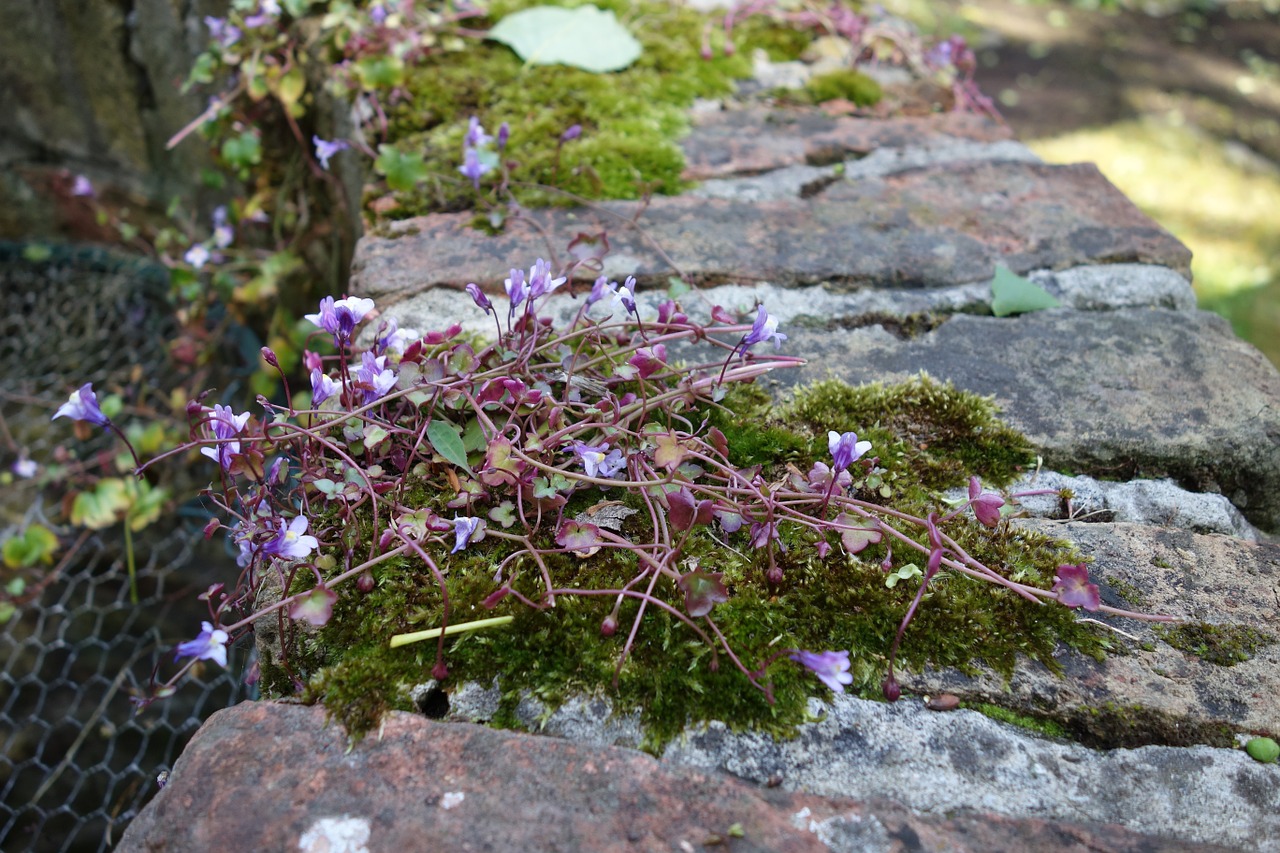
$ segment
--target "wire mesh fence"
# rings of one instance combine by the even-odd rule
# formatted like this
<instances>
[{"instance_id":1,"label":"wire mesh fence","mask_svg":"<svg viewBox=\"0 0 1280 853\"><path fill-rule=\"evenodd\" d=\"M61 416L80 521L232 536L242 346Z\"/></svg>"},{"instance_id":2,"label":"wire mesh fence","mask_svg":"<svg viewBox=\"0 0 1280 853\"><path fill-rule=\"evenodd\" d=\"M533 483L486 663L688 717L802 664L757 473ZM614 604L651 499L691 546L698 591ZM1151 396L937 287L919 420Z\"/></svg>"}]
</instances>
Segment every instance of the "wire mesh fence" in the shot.
<instances>
[{"instance_id":1,"label":"wire mesh fence","mask_svg":"<svg viewBox=\"0 0 1280 853\"><path fill-rule=\"evenodd\" d=\"M158 790L157 775L171 766L188 739L208 715L245 697L241 676L245 661L234 650L228 670L205 662L175 696L136 712L131 698L148 683L164 649L193 635L207 612L195 596L212 582L233 577L234 561L199 537L202 519L175 514L150 525L133 539L137 600L134 604L120 526L81 532L65 523L57 483L43 475L50 465L108 467L115 452L108 436L96 435L83 442L68 441L70 427L64 419L51 427L49 418L73 388L91 380L99 390L122 393L127 405L143 405L145 396L162 396L192 379L191 370L177 367L170 351L178 330L168 305L165 269L93 250L57 250L46 258L19 247L0 243L0 451L8 481L0 489L0 541L38 523L56 532L65 547L56 564L25 574L23 593L12 600L16 608L0 629L0 847L5 850L64 851L110 850L129 822ZM175 494L194 494L190 472L169 472ZM13 475L11 466L21 458L37 463L39 473L29 478ZM17 570L0 564L0 579L9 583Z\"/></svg>"}]
</instances>

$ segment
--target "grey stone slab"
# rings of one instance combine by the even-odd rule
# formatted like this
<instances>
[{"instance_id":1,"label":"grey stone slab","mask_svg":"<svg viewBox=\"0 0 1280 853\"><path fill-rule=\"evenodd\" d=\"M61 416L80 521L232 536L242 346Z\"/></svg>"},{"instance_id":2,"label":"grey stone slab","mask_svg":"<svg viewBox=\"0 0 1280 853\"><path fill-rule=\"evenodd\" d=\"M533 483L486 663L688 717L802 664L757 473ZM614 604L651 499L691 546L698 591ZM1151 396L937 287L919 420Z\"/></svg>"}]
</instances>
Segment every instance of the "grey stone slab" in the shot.
<instances>
[{"instance_id":1,"label":"grey stone slab","mask_svg":"<svg viewBox=\"0 0 1280 853\"><path fill-rule=\"evenodd\" d=\"M1280 375L1256 349L1235 338L1225 320L1207 313L1146 308L1102 312L1048 311L1011 319L958 315L914 339L899 339L879 327L851 330L789 326L787 348L853 383L901 380L922 370L965 389L994 396L1006 420L1029 436L1049 467L1111 478L1170 477L1191 491L1223 493L1258 528L1280 531ZM799 371L774 374L784 383L813 377L811 372Z\"/></svg>"}]
</instances>

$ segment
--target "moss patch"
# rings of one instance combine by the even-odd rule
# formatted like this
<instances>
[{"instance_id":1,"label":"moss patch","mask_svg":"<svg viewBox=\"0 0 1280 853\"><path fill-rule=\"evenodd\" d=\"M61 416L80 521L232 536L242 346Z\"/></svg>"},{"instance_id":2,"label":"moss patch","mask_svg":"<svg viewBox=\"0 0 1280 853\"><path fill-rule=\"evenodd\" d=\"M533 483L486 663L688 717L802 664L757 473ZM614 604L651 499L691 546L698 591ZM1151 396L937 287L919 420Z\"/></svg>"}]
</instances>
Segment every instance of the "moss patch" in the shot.
<instances>
[{"instance_id":1,"label":"moss patch","mask_svg":"<svg viewBox=\"0 0 1280 853\"><path fill-rule=\"evenodd\" d=\"M498 680L504 692L498 721L513 724L521 692L527 690L553 708L573 693L606 693L620 710L638 708L654 751L689 724L713 719L786 737L806 718L806 699L824 688L809 674L783 658L769 667L763 680L772 683L773 705L721 652L717 655L687 625L651 606L638 627L633 651L618 671L619 656L639 606L632 600L623 605L617 635L602 638L601 624L613 605L613 596L559 596L554 610L531 610L509 597L488 611L480 603L494 590L494 569L516 546L492 538L442 559L453 624L493 616L512 615L511 625L446 639L449 682ZM717 416L741 464L763 464L766 480L826 456L826 428L833 424L871 436L885 468L881 484L863 488L870 496L888 488L885 504L913 512L931 500L928 489L962 485L970 471L993 483L1005 481L1026 458L1025 439L996 420L991 402L920 377L902 385L852 387L829 381L798 390L793 401L774 407L758 389L734 391L735 417ZM732 536L702 528L687 541L681 558L722 573L731 595L711 616L751 670L782 648L849 649L854 692L877 697L891 640L919 581L886 587L879 563L887 555L883 545L873 545L857 557L846 556L837 543L824 561L815 554L816 534L803 526L783 526L782 583L767 584L763 551L750 550L745 530ZM435 641L389 649L391 635L440 625L443 615L438 585L419 560L397 559L377 567L373 591L340 595L332 621L314 636L293 630L289 666L307 682L306 696L319 701L355 735L372 730L387 709L413 710L407 687L429 680L435 656ZM1111 639L1077 620L1068 608L1032 604L1000 587L946 572L934 581L899 653L902 666L955 668L971 673L984 664L1007 676L1021 654L1058 670L1054 654L1061 643L1096 657L1108 648ZM968 552L1016 580L1047 587L1060 563L1079 561L1064 545L1032 532L1003 528L994 532L959 517L946 528ZM546 561L556 586L598 589L622 586L638 574L635 554L607 549L588 559L552 554ZM535 599L543 591L536 566L525 558L507 566L518 592ZM267 691L290 692L291 679L274 661L264 661L262 682ZM651 535L643 511L622 532L637 542ZM428 482L409 490L422 503L438 503L441 491ZM664 578L654 594L678 607L684 602L680 592ZM600 499L600 494L574 495L567 516ZM292 590L311 584L310 573L301 573Z\"/></svg>"},{"instance_id":2,"label":"moss patch","mask_svg":"<svg viewBox=\"0 0 1280 853\"><path fill-rule=\"evenodd\" d=\"M1235 625L1213 625L1202 622L1172 627L1156 627L1155 632L1166 642L1175 648L1196 656L1209 663L1224 666L1231 666L1250 659L1260 648L1277 642L1275 637L1257 629Z\"/></svg>"},{"instance_id":3,"label":"moss patch","mask_svg":"<svg viewBox=\"0 0 1280 853\"><path fill-rule=\"evenodd\" d=\"M813 76L806 82L806 90L815 104L837 99L845 100L860 106L872 106L879 102L884 95L878 82L855 69L845 68Z\"/></svg>"},{"instance_id":4,"label":"moss patch","mask_svg":"<svg viewBox=\"0 0 1280 853\"><path fill-rule=\"evenodd\" d=\"M563 66L527 66L506 46L490 42L471 44L465 52L441 52L408 72L405 89L412 95L389 109L389 136L402 151L423 151L432 176L412 192L399 194L395 217L487 206L496 199L477 196L470 183L457 172L468 120L474 114L492 134L504 120L512 129L505 157L512 165L512 191L522 203L535 205L575 203L575 196L590 199L637 199L648 193L673 194L687 186L680 176L685 162L677 140L687 132L686 110L698 97L718 97L731 93L734 80L749 77L751 52L761 47L777 59L796 59L812 37L772 22L765 16L750 16L734 27L735 53L724 56L722 30L713 29L714 57L704 60L700 54L706 17L690 9L672 4L592 0L595 6L613 10L643 46L641 57L629 68L610 74L596 74ZM477 27L490 24L519 9L540 4L533 0L498 0ZM560 134L574 124L582 125L582 136L560 147Z\"/></svg>"}]
</instances>

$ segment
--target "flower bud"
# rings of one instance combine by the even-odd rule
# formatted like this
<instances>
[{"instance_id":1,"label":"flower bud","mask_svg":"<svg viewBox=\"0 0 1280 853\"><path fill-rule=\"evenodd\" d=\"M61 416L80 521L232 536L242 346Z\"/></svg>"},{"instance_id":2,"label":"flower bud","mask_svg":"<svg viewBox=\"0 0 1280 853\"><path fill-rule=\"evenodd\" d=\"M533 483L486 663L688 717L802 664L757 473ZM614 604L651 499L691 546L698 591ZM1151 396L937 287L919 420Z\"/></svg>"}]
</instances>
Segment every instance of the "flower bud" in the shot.
<instances>
[{"instance_id":1,"label":"flower bud","mask_svg":"<svg viewBox=\"0 0 1280 853\"><path fill-rule=\"evenodd\" d=\"M772 566L766 574L766 578L770 584L776 585L782 582L784 577L782 567Z\"/></svg>"},{"instance_id":2,"label":"flower bud","mask_svg":"<svg viewBox=\"0 0 1280 853\"><path fill-rule=\"evenodd\" d=\"M489 595L483 600L482 605L485 609L492 609L511 592L510 587L503 586Z\"/></svg>"},{"instance_id":3,"label":"flower bud","mask_svg":"<svg viewBox=\"0 0 1280 853\"><path fill-rule=\"evenodd\" d=\"M370 572L366 571L357 578L356 583L357 589L362 593L368 594L373 591L375 584L374 578Z\"/></svg>"},{"instance_id":4,"label":"flower bud","mask_svg":"<svg viewBox=\"0 0 1280 853\"><path fill-rule=\"evenodd\" d=\"M618 622L615 616L611 614L602 621L601 628L601 635L605 637L612 637L616 632L618 628Z\"/></svg>"},{"instance_id":5,"label":"flower bud","mask_svg":"<svg viewBox=\"0 0 1280 853\"><path fill-rule=\"evenodd\" d=\"M443 681L448 675L448 668L443 661L436 663L432 670L432 677L438 681Z\"/></svg>"},{"instance_id":6,"label":"flower bud","mask_svg":"<svg viewBox=\"0 0 1280 853\"><path fill-rule=\"evenodd\" d=\"M278 368L279 364L277 356L271 348L264 345L261 349L261 353L264 360L270 365Z\"/></svg>"},{"instance_id":7,"label":"flower bud","mask_svg":"<svg viewBox=\"0 0 1280 853\"><path fill-rule=\"evenodd\" d=\"M884 680L882 687L883 694L887 701L892 703L898 701L901 695L901 691L900 687L892 675Z\"/></svg>"},{"instance_id":8,"label":"flower bud","mask_svg":"<svg viewBox=\"0 0 1280 853\"><path fill-rule=\"evenodd\" d=\"M215 518L211 518L206 524L203 529L203 536L206 540L210 539L215 532L221 527L221 523L219 519Z\"/></svg>"}]
</instances>

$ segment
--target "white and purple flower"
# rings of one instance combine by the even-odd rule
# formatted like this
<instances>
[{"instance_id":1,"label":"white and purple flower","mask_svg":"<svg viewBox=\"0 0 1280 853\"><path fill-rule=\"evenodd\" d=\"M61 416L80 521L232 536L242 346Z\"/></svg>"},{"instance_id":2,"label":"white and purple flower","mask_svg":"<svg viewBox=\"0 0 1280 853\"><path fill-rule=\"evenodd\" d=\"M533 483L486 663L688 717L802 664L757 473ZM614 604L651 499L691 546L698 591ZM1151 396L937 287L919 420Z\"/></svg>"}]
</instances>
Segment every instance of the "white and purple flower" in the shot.
<instances>
[{"instance_id":1,"label":"white and purple flower","mask_svg":"<svg viewBox=\"0 0 1280 853\"><path fill-rule=\"evenodd\" d=\"M103 413L99 405L91 383L87 383L71 394L67 402L58 409L52 419L66 416L78 420L86 421L105 428L110 425L110 421Z\"/></svg>"},{"instance_id":2,"label":"white and purple flower","mask_svg":"<svg viewBox=\"0 0 1280 853\"><path fill-rule=\"evenodd\" d=\"M307 535L308 519L300 514L287 524L284 519L279 519L279 531L275 538L265 544L262 549L264 553L292 559L305 559L311 552L319 547L319 543L315 536Z\"/></svg>"},{"instance_id":3,"label":"white and purple flower","mask_svg":"<svg viewBox=\"0 0 1280 853\"><path fill-rule=\"evenodd\" d=\"M176 650L175 660L184 657L191 657L201 660L211 660L224 667L227 665L227 652L226 645L229 639L227 632L219 628L215 629L210 622L204 621L202 625L202 631L196 638L179 644Z\"/></svg>"},{"instance_id":4,"label":"white and purple flower","mask_svg":"<svg viewBox=\"0 0 1280 853\"><path fill-rule=\"evenodd\" d=\"M819 653L798 650L789 656L791 660L800 664L811 671L834 692L843 693L844 687L852 683L853 677L850 671L849 651L827 651Z\"/></svg>"}]
</instances>

